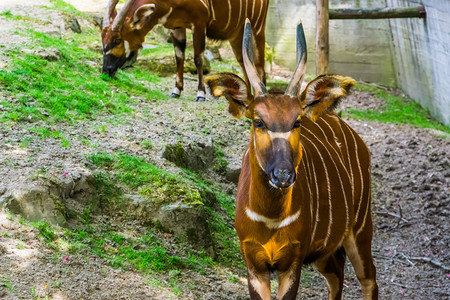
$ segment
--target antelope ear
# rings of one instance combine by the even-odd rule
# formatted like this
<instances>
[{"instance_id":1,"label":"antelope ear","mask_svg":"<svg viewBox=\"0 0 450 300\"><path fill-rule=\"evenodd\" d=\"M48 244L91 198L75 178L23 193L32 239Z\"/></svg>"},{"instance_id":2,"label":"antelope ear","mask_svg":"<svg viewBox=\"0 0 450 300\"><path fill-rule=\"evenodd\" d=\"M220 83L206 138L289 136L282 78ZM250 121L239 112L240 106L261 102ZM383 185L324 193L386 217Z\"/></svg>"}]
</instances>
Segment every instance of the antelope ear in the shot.
<instances>
[{"instance_id":1,"label":"antelope ear","mask_svg":"<svg viewBox=\"0 0 450 300\"><path fill-rule=\"evenodd\" d=\"M248 87L244 80L232 73L221 73L205 76L205 82L209 87L212 95L216 97L224 96L228 100L229 104L229 111L235 118L240 118L246 114L249 103L251 101L252 97Z\"/></svg>"},{"instance_id":2,"label":"antelope ear","mask_svg":"<svg viewBox=\"0 0 450 300\"><path fill-rule=\"evenodd\" d=\"M135 11L132 22L131 23L131 28L134 30L139 30L144 27L145 23L146 23L148 18L155 10L155 5L156 4L152 3L150 4L146 4L141 6Z\"/></svg>"},{"instance_id":3,"label":"antelope ear","mask_svg":"<svg viewBox=\"0 0 450 300\"><path fill-rule=\"evenodd\" d=\"M309 83L301 95L301 102L305 115L309 117L311 120L315 121L322 115L333 111L337 106L342 98L348 94L350 88L354 86L355 82L353 78L336 75L321 75Z\"/></svg>"}]
</instances>

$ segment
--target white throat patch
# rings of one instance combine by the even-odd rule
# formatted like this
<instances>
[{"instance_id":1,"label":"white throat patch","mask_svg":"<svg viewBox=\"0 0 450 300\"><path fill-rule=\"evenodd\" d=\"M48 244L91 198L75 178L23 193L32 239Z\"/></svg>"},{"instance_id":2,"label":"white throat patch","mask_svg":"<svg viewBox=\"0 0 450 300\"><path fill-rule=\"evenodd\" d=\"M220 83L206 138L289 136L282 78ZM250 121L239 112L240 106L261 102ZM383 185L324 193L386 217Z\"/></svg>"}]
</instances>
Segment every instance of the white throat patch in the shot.
<instances>
[{"instance_id":1,"label":"white throat patch","mask_svg":"<svg viewBox=\"0 0 450 300\"><path fill-rule=\"evenodd\" d=\"M264 216L258 214L252 211L248 208L247 207L246 212L247 216L252 220L256 222L262 222L270 229L279 229L281 228L289 225L298 219L300 215L300 210L298 211L294 214L283 219L278 219L268 218Z\"/></svg>"}]
</instances>

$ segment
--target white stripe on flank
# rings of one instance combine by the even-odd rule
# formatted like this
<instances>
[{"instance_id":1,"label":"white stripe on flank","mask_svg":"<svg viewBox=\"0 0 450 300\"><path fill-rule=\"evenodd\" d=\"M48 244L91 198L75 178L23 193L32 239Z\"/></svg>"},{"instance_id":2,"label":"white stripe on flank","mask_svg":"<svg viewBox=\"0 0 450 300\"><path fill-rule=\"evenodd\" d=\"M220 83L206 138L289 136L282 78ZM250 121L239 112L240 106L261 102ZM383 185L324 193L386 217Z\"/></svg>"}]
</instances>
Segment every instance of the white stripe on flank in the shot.
<instances>
[{"instance_id":1,"label":"white stripe on flank","mask_svg":"<svg viewBox=\"0 0 450 300\"><path fill-rule=\"evenodd\" d=\"M354 135L350 127L346 124L350 133L352 136L355 147L355 151L356 163L358 167L361 183L361 190L360 197L358 203L358 208L356 209L355 216L355 225L358 220L362 199L363 194L364 180L362 172L358 154L358 146ZM360 231L356 232L359 233L359 232Z\"/></svg>"},{"instance_id":2,"label":"white stripe on flank","mask_svg":"<svg viewBox=\"0 0 450 300\"><path fill-rule=\"evenodd\" d=\"M258 16L255 23L255 27L259 26L258 25L259 20L261 16L263 5L263 1L265 0L260 0L260 8ZM254 0L255 2L257 1L255 0Z\"/></svg>"},{"instance_id":3,"label":"white stripe on flank","mask_svg":"<svg viewBox=\"0 0 450 300\"><path fill-rule=\"evenodd\" d=\"M251 1L253 2L252 5L252 9L251 20L253 20L254 12L255 12L255 8L256 0Z\"/></svg>"},{"instance_id":4,"label":"white stripe on flank","mask_svg":"<svg viewBox=\"0 0 450 300\"><path fill-rule=\"evenodd\" d=\"M248 16L247 12L248 14L248 0L244 0L245 2L245 13L244 18L247 18Z\"/></svg>"},{"instance_id":5,"label":"white stripe on flank","mask_svg":"<svg viewBox=\"0 0 450 300\"><path fill-rule=\"evenodd\" d=\"M331 229L333 221L332 216L332 208L331 189L331 185L328 173L327 166L322 155L315 144L308 138L306 136L302 136L306 139L309 140L309 141L314 148L316 148L317 153L318 153L323 165L325 173L326 178L328 195L329 209L329 222L326 236L324 240L324 246L326 246L331 233ZM318 212L319 211L319 207L318 206L317 211Z\"/></svg>"},{"instance_id":6,"label":"white stripe on flank","mask_svg":"<svg viewBox=\"0 0 450 300\"><path fill-rule=\"evenodd\" d=\"M258 36L260 34L261 30L265 29L264 28L263 24L265 24L265 22L267 14L266 13L263 17L262 21L257 32L256 31L256 36ZM267 12L267 9L264 10Z\"/></svg>"},{"instance_id":7,"label":"white stripe on flank","mask_svg":"<svg viewBox=\"0 0 450 300\"><path fill-rule=\"evenodd\" d=\"M168 17L171 15L173 9L171 8L173 7L171 7L168 13L161 18L159 19L158 23L162 25L164 25L167 21Z\"/></svg>"},{"instance_id":8,"label":"white stripe on flank","mask_svg":"<svg viewBox=\"0 0 450 300\"><path fill-rule=\"evenodd\" d=\"M262 215L260 215L252 211L248 208L247 207L246 212L247 216L252 220L256 222L263 222L267 228L272 229L279 229L281 228L289 225L298 219L300 215L300 210L298 211L294 214L283 219L278 218L276 219L272 218L268 218Z\"/></svg>"},{"instance_id":9,"label":"white stripe on flank","mask_svg":"<svg viewBox=\"0 0 450 300\"><path fill-rule=\"evenodd\" d=\"M228 0L228 8L229 12L228 16L228 20L224 30L226 31L228 28L230 24L231 18L231 5L230 1L232 0Z\"/></svg>"},{"instance_id":10,"label":"white stripe on flank","mask_svg":"<svg viewBox=\"0 0 450 300\"><path fill-rule=\"evenodd\" d=\"M303 158L307 164L308 166L308 175L314 185L315 185L316 195L315 201L316 205L315 210L316 214L314 219L313 217L313 213L311 211L311 219L314 224L313 227L312 236L310 246L313 242L315 237L317 226L320 220L319 211L319 206L320 208L319 201L320 197L319 196L319 188L314 165L307 154L307 153L306 149L303 149ZM311 210L312 208L312 202L311 204ZM311 194L311 198L312 196L314 194Z\"/></svg>"},{"instance_id":11,"label":"white stripe on flank","mask_svg":"<svg viewBox=\"0 0 450 300\"><path fill-rule=\"evenodd\" d=\"M209 14L209 9L207 4L206 1L207 0L200 0L200 1L205 7L208 11Z\"/></svg>"},{"instance_id":12,"label":"white stripe on flank","mask_svg":"<svg viewBox=\"0 0 450 300\"><path fill-rule=\"evenodd\" d=\"M210 8L212 12L212 20L210 21L215 21L216 20L215 15L214 6L213 8L213 3L212 0L210 4L211 8Z\"/></svg>"},{"instance_id":13,"label":"white stripe on flank","mask_svg":"<svg viewBox=\"0 0 450 300\"><path fill-rule=\"evenodd\" d=\"M269 130L268 133L270 136L270 137L274 139L274 138L278 138L287 139L290 135L290 131L284 132L273 132Z\"/></svg>"},{"instance_id":14,"label":"white stripe on flank","mask_svg":"<svg viewBox=\"0 0 450 300\"><path fill-rule=\"evenodd\" d=\"M328 154L336 170L336 172L339 178L341 189L343 196L345 205L346 213L346 224L345 229L347 230L349 227L349 220L350 222L349 213L349 207L348 200L346 196L345 190L341 176L340 171L328 148L320 139L317 139L322 145L324 147ZM341 159L338 154L338 156L341 162L341 164L343 164ZM306 130L312 133L309 129L305 128L305 130ZM333 217L331 214L330 218L331 220ZM316 123L315 124L322 130ZM348 173L347 171L347 175L348 177ZM331 148L335 149L332 147L331 147ZM330 212L331 213L331 209Z\"/></svg>"},{"instance_id":15,"label":"white stripe on flank","mask_svg":"<svg viewBox=\"0 0 450 300\"><path fill-rule=\"evenodd\" d=\"M350 217L349 210L349 205L348 200L345 193L340 171L337 166L335 160L331 159L333 163L336 169L337 174L338 174L342 189L345 204L346 212L346 230L349 226ZM348 178L350 176L341 157L340 153L338 153L329 140L327 136L321 127L316 123L314 123L322 132L331 149L333 149L339 159L342 168L346 173ZM330 157L331 158L332 158L331 154L328 147L326 147L324 143L319 139L318 138L319 141L324 147L328 153ZM324 119L320 119L331 128L329 129L333 132L333 137L336 138L336 136L333 130ZM353 184L351 187L353 191Z\"/></svg>"},{"instance_id":16,"label":"white stripe on flank","mask_svg":"<svg viewBox=\"0 0 450 300\"><path fill-rule=\"evenodd\" d=\"M307 169L306 166L307 162L306 153L307 152L303 151L302 163L301 164L304 170L304 171L303 175L306 180L307 185L309 193L309 198L310 204L309 202L310 210L310 216L311 223L310 225L312 229L313 227L313 221L314 209L312 203L312 192L311 188L310 181L312 178L308 167L308 171Z\"/></svg>"},{"instance_id":17,"label":"white stripe on flank","mask_svg":"<svg viewBox=\"0 0 450 300\"><path fill-rule=\"evenodd\" d=\"M238 29L238 27L240 24L241 17L242 11L242 1L247 1L245 0L239 0L240 4L239 11L239 16L237 20L237 23L235 29Z\"/></svg>"}]
</instances>

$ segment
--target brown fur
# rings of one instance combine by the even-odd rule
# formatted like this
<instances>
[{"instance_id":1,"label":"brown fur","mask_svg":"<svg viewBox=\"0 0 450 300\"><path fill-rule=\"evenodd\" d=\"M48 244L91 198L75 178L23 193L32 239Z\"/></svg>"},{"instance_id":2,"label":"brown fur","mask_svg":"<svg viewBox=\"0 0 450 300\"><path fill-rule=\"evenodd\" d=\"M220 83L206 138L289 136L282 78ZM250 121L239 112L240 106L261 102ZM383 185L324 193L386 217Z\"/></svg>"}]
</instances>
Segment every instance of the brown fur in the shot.
<instances>
[{"instance_id":1,"label":"brown fur","mask_svg":"<svg viewBox=\"0 0 450 300\"><path fill-rule=\"evenodd\" d=\"M216 96L225 96L231 105L241 105L240 109L249 119L262 119L264 126L252 126L249 147L242 160L242 169L237 189L235 226L240 240L241 249L248 268L250 299L271 299L269 273L276 270L279 280L278 299L295 299L299 283L301 268L304 263L314 262L329 283L329 299L340 299L342 294L344 259L343 253L347 252L358 276L366 299L377 299L378 291L371 252L372 224L370 214L370 157L368 149L360 137L341 119L335 114L330 112L341 98L345 96L354 83L354 79L336 75L322 76L310 82L305 91L297 98L277 93L270 93L254 99L242 91L248 86L236 75L223 73L211 76L206 82ZM272 162L284 154L294 164L296 177L294 184L288 188L277 188L269 182ZM301 120L300 129L292 125L297 119Z\"/></svg>"},{"instance_id":2,"label":"brown fur","mask_svg":"<svg viewBox=\"0 0 450 300\"><path fill-rule=\"evenodd\" d=\"M191 28L193 32L194 57L199 77L198 91L205 91L203 80L203 67L202 56L205 49L205 35L210 38L218 40L229 40L238 61L244 69L242 54L242 44L244 25L246 18L250 18L255 29L256 52L255 63L260 77L265 83L264 62L265 34L264 30L268 5L268 0L191 0L187 1L169 0L137 0L128 12L123 26L120 31L113 31L109 25L102 30L102 37L105 53L109 50L116 57L125 60L125 49L123 45L125 39L129 44L130 52L137 52L141 47L148 32L159 22L165 21L163 26L172 30L177 35L183 36L186 28ZM134 17L134 12L144 5L155 4L154 11L145 18L139 18L143 13L139 13L137 18ZM177 79L176 88L183 90L183 67L177 67ZM183 57L176 60L178 65L182 65L184 61L184 48L185 42L181 40L179 45L175 44L183 53ZM120 45L115 45L113 41L121 41ZM231 7L230 13L229 3Z\"/></svg>"}]
</instances>

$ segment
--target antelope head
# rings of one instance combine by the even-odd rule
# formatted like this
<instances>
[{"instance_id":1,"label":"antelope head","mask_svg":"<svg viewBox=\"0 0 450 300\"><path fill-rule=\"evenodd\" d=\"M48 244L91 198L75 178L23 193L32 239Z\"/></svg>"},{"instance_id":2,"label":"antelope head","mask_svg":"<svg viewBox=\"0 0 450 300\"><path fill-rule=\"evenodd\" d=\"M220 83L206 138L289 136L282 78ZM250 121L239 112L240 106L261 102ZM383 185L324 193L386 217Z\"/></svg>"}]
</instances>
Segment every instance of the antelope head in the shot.
<instances>
[{"instance_id":1,"label":"antelope head","mask_svg":"<svg viewBox=\"0 0 450 300\"><path fill-rule=\"evenodd\" d=\"M139 4L143 1L132 0L128 0L117 14L116 7L119 0L109 0L105 13L103 21L103 28L101 33L103 46L103 73L113 77L119 68L123 68L129 66L134 63L145 39L146 34L157 24L164 18L165 13L168 9L167 4L157 0L145 1L145 4Z\"/></svg>"},{"instance_id":2,"label":"antelope head","mask_svg":"<svg viewBox=\"0 0 450 300\"><path fill-rule=\"evenodd\" d=\"M302 128L302 118L308 118L315 121L323 115L333 111L342 97L346 95L355 82L352 78L335 75L322 75L311 81L302 92L301 88L305 73L307 55L305 38L302 23L297 24L297 66L285 92L268 90L259 78L253 62L253 39L251 25L247 19L244 30L243 47L243 53L245 69L254 93L239 76L229 73L222 73L208 76L205 80L213 95L217 97L223 96L229 101L229 113L238 118L244 116L252 120L250 148L250 161L252 168L257 168L265 175L270 186L279 189L291 188L296 180L297 170L302 157L302 147L300 141L300 132Z\"/></svg>"}]
</instances>

